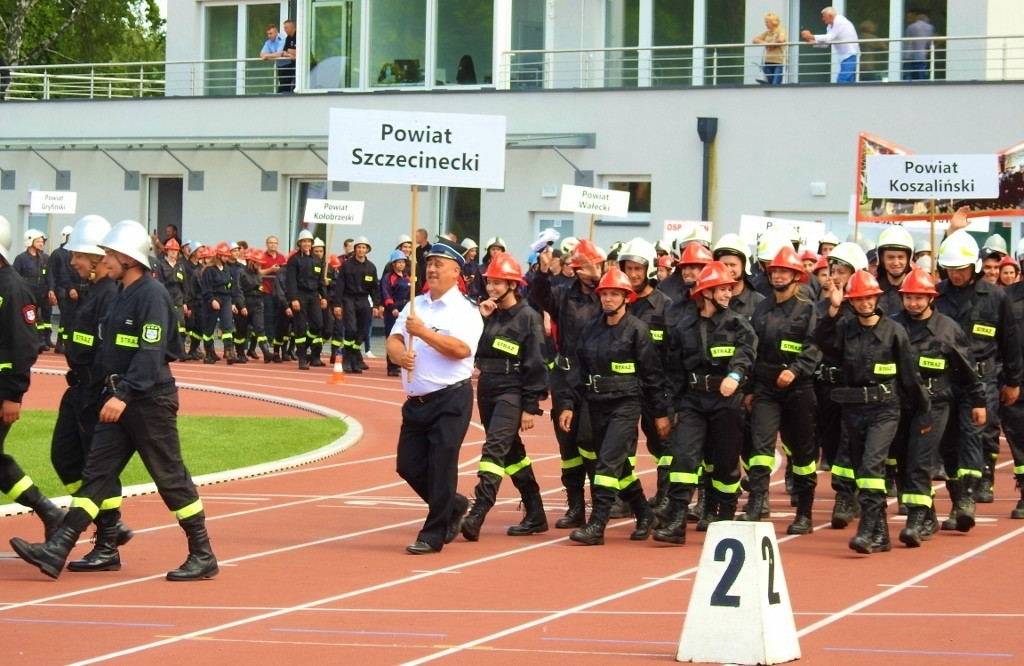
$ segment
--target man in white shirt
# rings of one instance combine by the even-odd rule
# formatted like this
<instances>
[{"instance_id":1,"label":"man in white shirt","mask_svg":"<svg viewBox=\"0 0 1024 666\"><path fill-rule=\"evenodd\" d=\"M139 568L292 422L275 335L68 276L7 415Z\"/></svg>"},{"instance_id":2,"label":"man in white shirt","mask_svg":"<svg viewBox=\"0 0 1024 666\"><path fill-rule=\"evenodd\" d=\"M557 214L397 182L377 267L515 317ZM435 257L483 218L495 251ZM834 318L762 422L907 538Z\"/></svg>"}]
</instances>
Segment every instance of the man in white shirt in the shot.
<instances>
[{"instance_id":1,"label":"man in white shirt","mask_svg":"<svg viewBox=\"0 0 1024 666\"><path fill-rule=\"evenodd\" d=\"M857 43L858 37L855 27L846 17L839 15L833 7L829 6L821 11L822 20L827 26L826 34L815 35L805 29L801 31L801 38L810 43L826 47L830 44L834 45L834 50L840 61L840 68L836 83L850 83L855 81L857 66L857 59L861 49Z\"/></svg>"},{"instance_id":2,"label":"man in white shirt","mask_svg":"<svg viewBox=\"0 0 1024 666\"><path fill-rule=\"evenodd\" d=\"M458 458L473 410L473 390L470 382L477 345L483 330L483 321L476 306L461 294L457 283L464 263L462 248L450 242L438 242L431 246L425 255L427 293L419 296L401 312L387 340L386 348L390 360L401 367L407 399L402 409L403 420L398 441L396 466L399 474L428 505L428 515L415 542L406 547L407 552L418 555L438 552L457 535L468 506L468 499L457 492ZM412 339L411 349L406 341Z\"/></svg>"}]
</instances>

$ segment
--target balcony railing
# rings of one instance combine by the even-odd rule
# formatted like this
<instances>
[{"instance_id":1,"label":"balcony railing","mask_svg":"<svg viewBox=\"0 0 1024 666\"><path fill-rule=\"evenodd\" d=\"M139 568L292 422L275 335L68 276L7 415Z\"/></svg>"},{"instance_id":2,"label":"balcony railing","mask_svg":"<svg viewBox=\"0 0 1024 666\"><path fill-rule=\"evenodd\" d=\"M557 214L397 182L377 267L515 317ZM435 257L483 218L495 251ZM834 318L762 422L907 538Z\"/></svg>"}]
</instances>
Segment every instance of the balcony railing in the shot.
<instances>
[{"instance_id":1,"label":"balcony railing","mask_svg":"<svg viewBox=\"0 0 1024 666\"><path fill-rule=\"evenodd\" d=\"M762 82L763 44L722 44L714 45L507 51L501 54L495 88L516 90L539 89L682 87L757 85ZM70 98L103 99L177 96L228 96L276 93L275 64L254 58L233 60L204 60L6 67L2 72L2 96L16 100L44 100ZM1024 81L1024 36L941 37L926 53L925 79L935 81ZM859 41L858 82L901 81L904 73L903 53L914 39L875 39ZM780 45L785 51L782 83L824 83L834 80L838 64L829 49L821 49L799 41ZM353 87L336 89L363 91L383 89L367 68L352 70ZM297 92L312 92L306 82L323 80L315 70L308 75L299 70ZM427 81L400 86L405 90L450 88L439 83Z\"/></svg>"}]
</instances>

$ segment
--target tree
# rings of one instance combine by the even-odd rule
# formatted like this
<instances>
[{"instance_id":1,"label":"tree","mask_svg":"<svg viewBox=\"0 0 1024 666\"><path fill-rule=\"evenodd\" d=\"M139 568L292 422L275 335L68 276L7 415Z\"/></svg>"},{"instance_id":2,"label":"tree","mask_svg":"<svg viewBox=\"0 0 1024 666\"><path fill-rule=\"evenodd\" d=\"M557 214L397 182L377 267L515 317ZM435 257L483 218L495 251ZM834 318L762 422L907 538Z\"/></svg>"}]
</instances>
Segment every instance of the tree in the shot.
<instances>
[{"instance_id":1,"label":"tree","mask_svg":"<svg viewBox=\"0 0 1024 666\"><path fill-rule=\"evenodd\" d=\"M0 0L0 53L9 65L106 62L163 61L165 48L164 21L154 0Z\"/></svg>"}]
</instances>

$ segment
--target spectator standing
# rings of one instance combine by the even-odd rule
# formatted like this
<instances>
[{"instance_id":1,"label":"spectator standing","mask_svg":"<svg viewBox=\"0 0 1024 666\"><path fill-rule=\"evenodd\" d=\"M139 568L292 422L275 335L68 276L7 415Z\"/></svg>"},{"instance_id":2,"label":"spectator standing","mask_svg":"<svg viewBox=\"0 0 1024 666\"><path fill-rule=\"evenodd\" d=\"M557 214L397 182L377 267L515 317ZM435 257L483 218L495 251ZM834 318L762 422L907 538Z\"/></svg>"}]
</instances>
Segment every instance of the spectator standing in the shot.
<instances>
[{"instance_id":1,"label":"spectator standing","mask_svg":"<svg viewBox=\"0 0 1024 666\"><path fill-rule=\"evenodd\" d=\"M907 14L907 25L905 36L915 41L904 42L903 67L903 80L929 80L931 76L929 69L930 58L935 30L928 17L918 9L910 9Z\"/></svg>"},{"instance_id":2,"label":"spectator standing","mask_svg":"<svg viewBox=\"0 0 1024 666\"><path fill-rule=\"evenodd\" d=\"M274 60L277 70L277 93L291 92L294 87L294 63L288 57L285 51L285 36L280 33L277 24L272 23L267 26L266 32L267 38L260 52L260 59L265 60ZM281 70L288 67L291 62L291 69L292 87L288 88L285 84L285 77Z\"/></svg>"},{"instance_id":3,"label":"spectator standing","mask_svg":"<svg viewBox=\"0 0 1024 666\"><path fill-rule=\"evenodd\" d=\"M295 86L295 81L296 53L297 49L296 40L296 25L294 20L289 19L284 22L283 26L285 34L283 49L286 59L279 61L284 63L278 65L278 92L283 93L289 93L294 92Z\"/></svg>"},{"instance_id":4,"label":"spectator standing","mask_svg":"<svg viewBox=\"0 0 1024 666\"><path fill-rule=\"evenodd\" d=\"M766 30L753 38L753 44L765 44L765 49L762 67L765 83L772 85L777 85L782 83L783 70L785 62L785 46L779 46L787 41L787 34L780 24L780 17L774 13L767 13L764 18Z\"/></svg>"},{"instance_id":5,"label":"spectator standing","mask_svg":"<svg viewBox=\"0 0 1024 666\"><path fill-rule=\"evenodd\" d=\"M805 29L801 31L801 38L805 41L823 47L833 44L836 53L840 61L840 68L836 83L851 83L855 81L857 66L857 61L860 49L857 43L858 37L855 27L845 16L839 15L833 7L829 6L821 11L822 22L827 26L826 33L816 35Z\"/></svg>"}]
</instances>

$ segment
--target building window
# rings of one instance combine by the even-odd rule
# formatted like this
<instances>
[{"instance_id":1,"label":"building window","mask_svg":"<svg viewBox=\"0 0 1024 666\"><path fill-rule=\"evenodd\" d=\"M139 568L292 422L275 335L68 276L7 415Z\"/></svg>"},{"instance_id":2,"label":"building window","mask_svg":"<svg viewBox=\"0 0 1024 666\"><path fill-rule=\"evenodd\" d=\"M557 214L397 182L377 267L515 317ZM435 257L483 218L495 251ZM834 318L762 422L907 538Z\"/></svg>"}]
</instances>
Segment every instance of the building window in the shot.
<instances>
[{"instance_id":1,"label":"building window","mask_svg":"<svg viewBox=\"0 0 1024 666\"><path fill-rule=\"evenodd\" d=\"M710 45L721 44L742 44L748 41L744 33L746 0L714 0L706 3L707 18L705 43ZM704 81L706 85L741 84L744 78L746 49L742 47L714 47L706 50L704 66Z\"/></svg>"},{"instance_id":2,"label":"building window","mask_svg":"<svg viewBox=\"0 0 1024 666\"><path fill-rule=\"evenodd\" d=\"M308 229L315 237L324 240L328 245L328 254L334 252L329 245L335 244L340 247L340 240L328 236L328 225L320 224L304 224L303 219L307 201L311 199L328 199L329 185L328 181L294 179L292 183L291 192L291 204L289 208L289 224L287 232L287 239L282 239L281 250L285 254L296 245L298 234L302 229Z\"/></svg>"},{"instance_id":3,"label":"building window","mask_svg":"<svg viewBox=\"0 0 1024 666\"><path fill-rule=\"evenodd\" d=\"M607 189L626 192L630 194L628 210L626 221L633 223L651 222L651 182L649 176L638 176L620 177L606 177ZM613 225L618 218L610 218L604 222Z\"/></svg>"},{"instance_id":4,"label":"building window","mask_svg":"<svg viewBox=\"0 0 1024 666\"><path fill-rule=\"evenodd\" d=\"M287 3L245 3L237 5L222 5L206 6L204 16L204 58L208 60L238 60L258 57L266 38L267 25L274 23L281 30L287 7ZM277 90L275 64L269 61L260 62L214 63L207 65L204 85L205 95L226 95L272 93Z\"/></svg>"},{"instance_id":5,"label":"building window","mask_svg":"<svg viewBox=\"0 0 1024 666\"><path fill-rule=\"evenodd\" d=\"M370 51L369 62L371 78L370 87L423 86L426 51L426 0L376 0L368 6L370 17Z\"/></svg>"},{"instance_id":6,"label":"building window","mask_svg":"<svg viewBox=\"0 0 1024 666\"><path fill-rule=\"evenodd\" d=\"M310 55L308 89L341 89L359 86L358 74L360 70L361 22L363 7L361 0L314 0L311 6L310 22L311 26L306 32L310 37Z\"/></svg>"},{"instance_id":7,"label":"building window","mask_svg":"<svg viewBox=\"0 0 1024 666\"><path fill-rule=\"evenodd\" d=\"M444 232L450 232L456 235L460 242L466 238L471 238L480 243L480 208L481 190L477 188L446 187L443 191L441 219Z\"/></svg>"},{"instance_id":8,"label":"building window","mask_svg":"<svg viewBox=\"0 0 1024 666\"><path fill-rule=\"evenodd\" d=\"M545 46L545 0L512 0L511 15L512 34L510 47L514 50L543 50ZM518 89L544 87L544 58L542 54L522 54L514 57L510 63L509 79L511 88Z\"/></svg>"},{"instance_id":9,"label":"building window","mask_svg":"<svg viewBox=\"0 0 1024 666\"><path fill-rule=\"evenodd\" d=\"M493 59L493 34L494 0L437 0L436 39L434 66L434 84L439 85L489 85L493 83L492 63Z\"/></svg>"}]
</instances>

